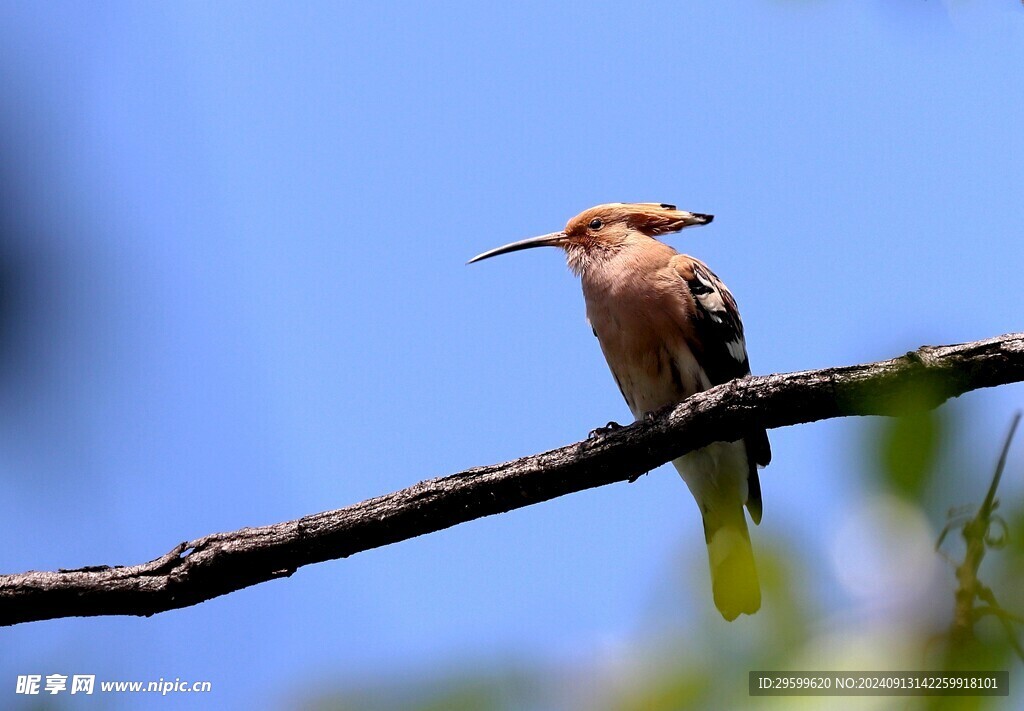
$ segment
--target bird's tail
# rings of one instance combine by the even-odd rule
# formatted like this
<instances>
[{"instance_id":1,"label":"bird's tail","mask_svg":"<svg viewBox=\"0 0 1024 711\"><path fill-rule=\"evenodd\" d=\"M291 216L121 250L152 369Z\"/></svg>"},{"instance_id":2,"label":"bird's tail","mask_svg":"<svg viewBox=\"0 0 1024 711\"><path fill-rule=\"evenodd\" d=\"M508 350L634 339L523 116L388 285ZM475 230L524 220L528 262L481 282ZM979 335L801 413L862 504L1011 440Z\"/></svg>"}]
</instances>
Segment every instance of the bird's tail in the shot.
<instances>
[{"instance_id":1,"label":"bird's tail","mask_svg":"<svg viewBox=\"0 0 1024 711\"><path fill-rule=\"evenodd\" d=\"M740 613L753 614L760 608L761 601L760 588L747 524L742 507L737 503L733 505L722 505L705 509L703 519L715 605L726 620L734 620Z\"/></svg>"},{"instance_id":2,"label":"bird's tail","mask_svg":"<svg viewBox=\"0 0 1024 711\"><path fill-rule=\"evenodd\" d=\"M731 621L742 613L753 614L761 607L760 589L743 504L750 499L749 483L750 465L745 444L741 442L712 444L672 461L693 495L702 513L715 604L724 618ZM758 504L753 510L760 511L758 496Z\"/></svg>"}]
</instances>

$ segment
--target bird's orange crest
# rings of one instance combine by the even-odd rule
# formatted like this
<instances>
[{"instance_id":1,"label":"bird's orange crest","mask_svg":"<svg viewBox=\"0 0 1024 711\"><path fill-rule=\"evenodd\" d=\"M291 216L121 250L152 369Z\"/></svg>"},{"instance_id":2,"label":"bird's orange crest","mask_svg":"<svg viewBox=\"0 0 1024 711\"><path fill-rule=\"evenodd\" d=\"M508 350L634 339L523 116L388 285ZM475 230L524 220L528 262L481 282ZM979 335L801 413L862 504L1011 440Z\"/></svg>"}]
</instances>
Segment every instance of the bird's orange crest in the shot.
<instances>
[{"instance_id":1,"label":"bird's orange crest","mask_svg":"<svg viewBox=\"0 0 1024 711\"><path fill-rule=\"evenodd\" d=\"M659 235L678 231L688 226L710 223L713 219L712 215L680 211L673 205L666 203L608 203L589 208L570 220L565 229L567 236L579 238L588 235L599 239L601 230L607 227L619 230L634 230L653 237Z\"/></svg>"}]
</instances>

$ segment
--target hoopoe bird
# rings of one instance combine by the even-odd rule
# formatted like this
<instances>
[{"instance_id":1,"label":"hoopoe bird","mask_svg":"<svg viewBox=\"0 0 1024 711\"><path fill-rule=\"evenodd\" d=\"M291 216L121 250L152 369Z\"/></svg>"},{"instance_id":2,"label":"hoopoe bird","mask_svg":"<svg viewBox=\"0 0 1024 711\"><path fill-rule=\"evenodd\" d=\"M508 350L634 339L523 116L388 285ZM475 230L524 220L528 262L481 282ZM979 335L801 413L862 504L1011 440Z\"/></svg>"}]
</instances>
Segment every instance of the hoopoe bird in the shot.
<instances>
[{"instance_id":1,"label":"hoopoe bird","mask_svg":"<svg viewBox=\"0 0 1024 711\"><path fill-rule=\"evenodd\" d=\"M612 203L595 206L570 219L564 230L516 242L479 254L468 263L527 248L551 246L563 248L570 268L581 280L587 317L621 393L636 419L714 386L750 374L741 319L734 298L719 278L701 260L679 253L657 237L713 221L713 215L687 212L665 203ZM765 430L753 430L737 441L714 443L672 461L699 506L702 515L715 605L726 620L734 620L740 613L753 614L760 608L760 588L743 505L756 525L761 520L762 504L757 468L770 462L770 446Z\"/></svg>"}]
</instances>

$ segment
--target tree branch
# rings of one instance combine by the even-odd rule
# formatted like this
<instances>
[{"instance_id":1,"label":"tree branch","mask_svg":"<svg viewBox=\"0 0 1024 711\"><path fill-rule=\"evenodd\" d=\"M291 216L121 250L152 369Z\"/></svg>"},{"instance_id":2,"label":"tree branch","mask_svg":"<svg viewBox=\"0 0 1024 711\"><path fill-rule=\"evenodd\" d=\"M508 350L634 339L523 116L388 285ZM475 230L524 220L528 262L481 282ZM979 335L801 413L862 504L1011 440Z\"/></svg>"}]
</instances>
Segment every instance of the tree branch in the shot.
<instances>
[{"instance_id":1,"label":"tree branch","mask_svg":"<svg viewBox=\"0 0 1024 711\"><path fill-rule=\"evenodd\" d=\"M712 388L643 421L588 440L505 463L481 467L430 480L341 509L314 514L292 521L212 535L181 543L160 558L136 566L104 566L0 576L0 625L72 616L145 615L185 607L265 581L288 576L302 566L343 557L582 490L634 478L685 453L717 441L735 440L754 427L775 428L842 416L903 414L909 408L932 408L965 392L1024 380L1024 332L966 344L921 348L896 359L869 364L746 378ZM927 395L909 399L900 395L909 390Z\"/></svg>"}]
</instances>

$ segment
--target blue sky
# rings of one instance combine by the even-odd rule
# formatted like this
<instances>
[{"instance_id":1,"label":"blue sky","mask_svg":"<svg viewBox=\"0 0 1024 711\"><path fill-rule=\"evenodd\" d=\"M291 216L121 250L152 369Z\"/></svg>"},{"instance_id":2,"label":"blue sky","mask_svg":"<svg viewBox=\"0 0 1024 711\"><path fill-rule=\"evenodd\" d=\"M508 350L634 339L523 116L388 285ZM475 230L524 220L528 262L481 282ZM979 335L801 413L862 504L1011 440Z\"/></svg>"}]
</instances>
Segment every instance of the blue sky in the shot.
<instances>
[{"instance_id":1,"label":"blue sky","mask_svg":"<svg viewBox=\"0 0 1024 711\"><path fill-rule=\"evenodd\" d=\"M709 263L738 296L756 374L890 358L920 345L971 340L1022 329L1020 205L1024 204L1024 7L1010 0L852 3L752 1L708 3L435 4L229 3L44 5L6 3L0 9L5 225L0 260L13 275L0 376L0 513L6 533L2 571L142 562L189 538L338 507L427 478L560 446L627 412L584 320L578 285L555 250L534 250L466 268L466 259L490 247L556 229L583 208L608 201L664 201L717 216L714 225L666 240ZM299 572L295 576L158 617L57 620L3 630L0 689L22 673L89 670L108 678L210 678L217 707L280 704L322 682L411 674L470 658L585 659L635 632L664 572L682 555L696 570L682 614L703 624L713 617L699 519L683 483L667 467L633 485L605 487ZM788 542L815 574L813 595L834 609L855 604L832 565L835 525L867 494L863 445L874 423L845 419L773 432L774 464L762 474L765 518L754 539ZM989 467L1024 387L969 394L958 402L957 457ZM741 639L745 628L723 624L721 634ZM160 699L161 709L202 702Z\"/></svg>"}]
</instances>

